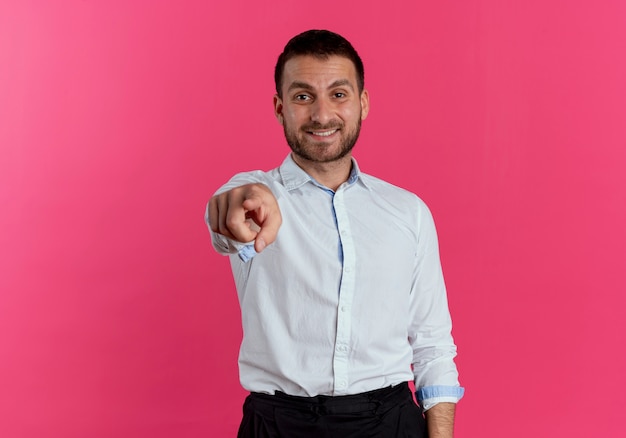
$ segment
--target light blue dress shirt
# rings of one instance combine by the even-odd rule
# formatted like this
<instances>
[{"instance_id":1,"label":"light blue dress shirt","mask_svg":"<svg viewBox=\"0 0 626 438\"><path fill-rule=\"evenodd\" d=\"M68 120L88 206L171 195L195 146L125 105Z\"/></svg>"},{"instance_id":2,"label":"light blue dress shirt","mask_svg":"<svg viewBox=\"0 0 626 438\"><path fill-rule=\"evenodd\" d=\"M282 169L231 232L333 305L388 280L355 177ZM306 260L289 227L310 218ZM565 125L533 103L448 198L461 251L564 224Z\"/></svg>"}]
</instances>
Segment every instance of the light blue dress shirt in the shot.
<instances>
[{"instance_id":1,"label":"light blue dress shirt","mask_svg":"<svg viewBox=\"0 0 626 438\"><path fill-rule=\"evenodd\" d=\"M272 394L279 391L298 396L354 394L414 380L418 399L425 410L440 402L457 402L463 395L454 361L456 349L451 333L451 324L434 223L427 207L416 195L359 171L355 159L349 180L333 191L317 183L288 156L280 167L268 172L256 171L238 174L217 192L250 183L266 184L277 198L284 219L276 240L258 255L251 244L243 244L211 232L214 247L220 253L229 254L241 308L244 334L239 355L240 381L248 391Z\"/></svg>"}]
</instances>

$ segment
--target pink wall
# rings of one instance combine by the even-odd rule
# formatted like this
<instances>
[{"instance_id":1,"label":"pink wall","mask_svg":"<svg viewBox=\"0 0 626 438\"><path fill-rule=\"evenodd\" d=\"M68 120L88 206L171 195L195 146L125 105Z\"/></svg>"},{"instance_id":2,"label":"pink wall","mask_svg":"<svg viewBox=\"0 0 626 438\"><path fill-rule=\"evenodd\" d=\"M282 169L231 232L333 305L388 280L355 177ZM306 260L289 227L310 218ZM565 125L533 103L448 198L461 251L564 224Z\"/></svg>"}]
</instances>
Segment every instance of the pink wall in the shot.
<instances>
[{"instance_id":1,"label":"pink wall","mask_svg":"<svg viewBox=\"0 0 626 438\"><path fill-rule=\"evenodd\" d=\"M626 3L619 1L464 1L334 2L262 2L2 1L0 9L0 436L8 438L55 437L233 437L244 395L238 384L236 360L240 331L238 309L227 260L213 253L202 218L205 201L217 186L238 170L275 167L288 152L272 113L272 67L287 38L306 28L331 28L350 38L363 55L372 104L356 153L363 169L419 193L430 205L438 223L459 352L458 364L467 393L458 410L457 437L562 437L617 436L626 403L626 298Z\"/></svg>"}]
</instances>

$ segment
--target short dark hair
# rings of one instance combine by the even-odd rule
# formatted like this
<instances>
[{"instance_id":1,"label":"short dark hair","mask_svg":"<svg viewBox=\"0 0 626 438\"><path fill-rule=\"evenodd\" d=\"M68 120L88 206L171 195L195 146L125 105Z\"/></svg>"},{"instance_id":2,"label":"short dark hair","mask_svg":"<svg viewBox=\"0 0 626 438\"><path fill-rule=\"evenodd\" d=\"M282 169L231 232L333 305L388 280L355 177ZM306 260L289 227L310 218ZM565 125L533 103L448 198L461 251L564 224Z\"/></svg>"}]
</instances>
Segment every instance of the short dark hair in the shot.
<instances>
[{"instance_id":1,"label":"short dark hair","mask_svg":"<svg viewBox=\"0 0 626 438\"><path fill-rule=\"evenodd\" d=\"M340 35L327 30L308 30L292 38L286 45L283 51L278 58L275 68L275 83L277 95L282 98L282 83L285 63L290 59L295 57L308 55L323 59L333 55L341 56L347 58L352 61L355 67L357 75L357 83L360 94L364 88L364 70L363 63L357 52L353 47L350 42Z\"/></svg>"}]
</instances>

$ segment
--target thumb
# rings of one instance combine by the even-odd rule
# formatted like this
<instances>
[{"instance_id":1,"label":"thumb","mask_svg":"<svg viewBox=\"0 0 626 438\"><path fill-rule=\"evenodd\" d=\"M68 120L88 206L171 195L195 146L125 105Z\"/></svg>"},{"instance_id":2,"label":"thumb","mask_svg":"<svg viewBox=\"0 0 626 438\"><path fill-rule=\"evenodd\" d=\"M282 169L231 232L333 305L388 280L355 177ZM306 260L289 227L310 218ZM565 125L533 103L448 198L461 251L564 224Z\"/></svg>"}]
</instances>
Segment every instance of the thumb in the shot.
<instances>
[{"instance_id":1,"label":"thumb","mask_svg":"<svg viewBox=\"0 0 626 438\"><path fill-rule=\"evenodd\" d=\"M269 245L275 241L280 227L282 223L282 217L279 209L275 209L269 214L268 214L263 222L259 231L255 239L255 252L261 252L268 245Z\"/></svg>"}]
</instances>

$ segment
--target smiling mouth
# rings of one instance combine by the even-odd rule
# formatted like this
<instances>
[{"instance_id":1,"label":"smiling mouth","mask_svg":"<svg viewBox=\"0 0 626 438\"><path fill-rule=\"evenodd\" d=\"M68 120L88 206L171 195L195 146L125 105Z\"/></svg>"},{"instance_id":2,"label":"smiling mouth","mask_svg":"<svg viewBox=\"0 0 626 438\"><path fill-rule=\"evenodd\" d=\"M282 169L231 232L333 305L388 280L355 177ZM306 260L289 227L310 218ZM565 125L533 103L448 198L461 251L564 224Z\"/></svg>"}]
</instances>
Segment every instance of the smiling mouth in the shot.
<instances>
[{"instance_id":1,"label":"smiling mouth","mask_svg":"<svg viewBox=\"0 0 626 438\"><path fill-rule=\"evenodd\" d=\"M313 135L322 137L326 137L330 136L338 131L338 129L331 129L333 130L323 131L307 131L308 133Z\"/></svg>"}]
</instances>

